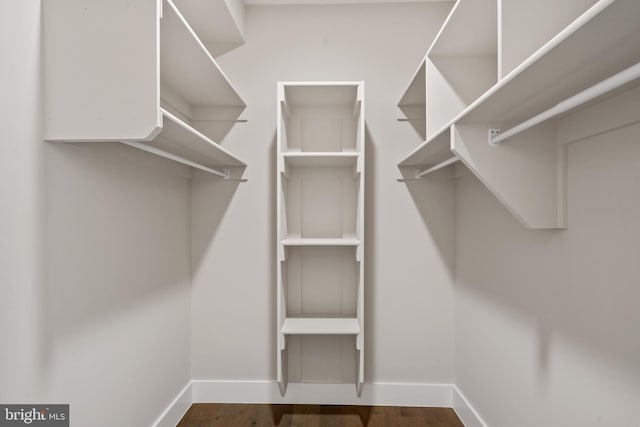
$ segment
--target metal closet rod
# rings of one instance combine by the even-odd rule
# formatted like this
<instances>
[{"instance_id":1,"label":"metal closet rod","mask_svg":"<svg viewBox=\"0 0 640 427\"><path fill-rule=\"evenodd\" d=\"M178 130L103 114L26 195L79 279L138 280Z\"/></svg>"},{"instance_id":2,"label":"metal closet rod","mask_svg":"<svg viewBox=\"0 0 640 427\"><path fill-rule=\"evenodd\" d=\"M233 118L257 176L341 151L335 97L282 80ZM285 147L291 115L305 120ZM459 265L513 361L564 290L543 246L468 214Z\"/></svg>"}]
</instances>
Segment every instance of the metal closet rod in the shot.
<instances>
[{"instance_id":1,"label":"metal closet rod","mask_svg":"<svg viewBox=\"0 0 640 427\"><path fill-rule=\"evenodd\" d=\"M152 153L157 155L183 164L224 178L225 180L229 180L230 174L228 168L221 171L207 167L183 158L159 149L137 142L121 141L123 144L145 151Z\"/></svg>"},{"instance_id":2,"label":"metal closet rod","mask_svg":"<svg viewBox=\"0 0 640 427\"><path fill-rule=\"evenodd\" d=\"M566 112L635 80L640 78L640 62L598 83L559 103L553 107L537 115L506 131L496 134L495 129L490 129L489 134L489 144L495 145L515 135L536 125Z\"/></svg>"},{"instance_id":3,"label":"metal closet rod","mask_svg":"<svg viewBox=\"0 0 640 427\"><path fill-rule=\"evenodd\" d=\"M460 160L459 158L454 156L430 168L423 171L420 171L420 169L416 169L416 173L414 177L419 178L443 168L449 165L457 162Z\"/></svg>"}]
</instances>

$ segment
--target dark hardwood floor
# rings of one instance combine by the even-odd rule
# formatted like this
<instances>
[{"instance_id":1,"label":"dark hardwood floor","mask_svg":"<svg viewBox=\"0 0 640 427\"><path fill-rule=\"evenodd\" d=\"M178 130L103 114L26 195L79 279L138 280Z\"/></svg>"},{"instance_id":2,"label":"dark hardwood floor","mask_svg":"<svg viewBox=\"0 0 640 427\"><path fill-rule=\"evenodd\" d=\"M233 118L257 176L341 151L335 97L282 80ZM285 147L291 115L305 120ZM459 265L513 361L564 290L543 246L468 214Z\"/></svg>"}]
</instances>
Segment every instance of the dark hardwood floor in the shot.
<instances>
[{"instance_id":1,"label":"dark hardwood floor","mask_svg":"<svg viewBox=\"0 0 640 427\"><path fill-rule=\"evenodd\" d=\"M192 405L177 427L241 427L246 426L319 427L363 427L465 427L451 408L434 408L367 406L300 405L217 404L213 403L197 403Z\"/></svg>"}]
</instances>

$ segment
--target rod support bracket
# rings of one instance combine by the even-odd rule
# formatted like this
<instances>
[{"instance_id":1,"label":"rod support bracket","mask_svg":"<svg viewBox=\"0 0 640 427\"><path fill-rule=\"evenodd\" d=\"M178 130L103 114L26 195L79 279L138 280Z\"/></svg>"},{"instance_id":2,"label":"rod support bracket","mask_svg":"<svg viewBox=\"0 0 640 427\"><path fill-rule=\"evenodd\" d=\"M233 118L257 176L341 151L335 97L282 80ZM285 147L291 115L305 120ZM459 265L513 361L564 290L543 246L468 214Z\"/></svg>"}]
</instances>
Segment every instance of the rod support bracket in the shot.
<instances>
[{"instance_id":1,"label":"rod support bracket","mask_svg":"<svg viewBox=\"0 0 640 427\"><path fill-rule=\"evenodd\" d=\"M421 175L419 174L423 171L419 168L415 168L415 178L417 179L421 179Z\"/></svg>"},{"instance_id":2,"label":"rod support bracket","mask_svg":"<svg viewBox=\"0 0 640 427\"><path fill-rule=\"evenodd\" d=\"M229 180L231 177L230 169L226 168L222 170L222 171L224 175L223 179L225 180Z\"/></svg>"},{"instance_id":3,"label":"rod support bracket","mask_svg":"<svg viewBox=\"0 0 640 427\"><path fill-rule=\"evenodd\" d=\"M497 146L499 142L493 142L493 139L502 133L502 130L497 128L489 128L488 131L488 143L492 146Z\"/></svg>"}]
</instances>

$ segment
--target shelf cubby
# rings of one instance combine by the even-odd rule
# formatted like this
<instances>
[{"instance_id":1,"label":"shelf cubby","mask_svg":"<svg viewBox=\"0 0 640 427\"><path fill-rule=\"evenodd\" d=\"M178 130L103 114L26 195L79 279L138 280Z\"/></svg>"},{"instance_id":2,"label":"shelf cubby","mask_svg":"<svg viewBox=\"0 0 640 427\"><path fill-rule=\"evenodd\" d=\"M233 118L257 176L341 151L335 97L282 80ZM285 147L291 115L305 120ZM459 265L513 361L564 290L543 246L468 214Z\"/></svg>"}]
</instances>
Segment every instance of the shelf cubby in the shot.
<instances>
[{"instance_id":1,"label":"shelf cubby","mask_svg":"<svg viewBox=\"0 0 640 427\"><path fill-rule=\"evenodd\" d=\"M295 153L300 152L349 152L354 153L359 151L358 143L359 139L359 115L357 87L352 85L328 85L320 87L303 84L291 84L284 87L281 102L283 106L283 130L285 134L283 152Z\"/></svg>"},{"instance_id":2,"label":"shelf cubby","mask_svg":"<svg viewBox=\"0 0 640 427\"><path fill-rule=\"evenodd\" d=\"M287 233L282 237L298 236L302 238L329 239L340 239L346 236L356 236L356 230L358 207L358 196L360 182L358 176L354 177L353 168L348 166L295 166L288 169L288 173L283 182L283 197L286 203L286 225Z\"/></svg>"}]
</instances>

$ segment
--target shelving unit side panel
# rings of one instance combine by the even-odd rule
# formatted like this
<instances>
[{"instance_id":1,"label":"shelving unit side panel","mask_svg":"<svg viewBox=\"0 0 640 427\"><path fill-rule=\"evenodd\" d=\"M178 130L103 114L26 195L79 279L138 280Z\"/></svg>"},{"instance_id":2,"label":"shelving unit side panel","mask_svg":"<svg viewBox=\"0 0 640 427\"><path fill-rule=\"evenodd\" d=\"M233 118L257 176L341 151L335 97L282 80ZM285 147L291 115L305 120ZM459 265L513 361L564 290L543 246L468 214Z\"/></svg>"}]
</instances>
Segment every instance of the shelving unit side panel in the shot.
<instances>
[{"instance_id":1,"label":"shelving unit side panel","mask_svg":"<svg viewBox=\"0 0 640 427\"><path fill-rule=\"evenodd\" d=\"M160 7L158 1L140 1L114 0L102 2L83 0L43 1L44 84L45 98L45 139L59 141L100 141L147 140L161 125L159 106L159 21Z\"/></svg>"},{"instance_id":2,"label":"shelving unit side panel","mask_svg":"<svg viewBox=\"0 0 640 427\"><path fill-rule=\"evenodd\" d=\"M562 171L564 160L559 154L562 149L556 142L556 124L552 122L534 127L494 147L488 144L488 128L501 126L480 124L461 124L452 126L452 150L462 161L465 165L525 227L540 229L564 228L563 217L559 204L562 199L561 191Z\"/></svg>"},{"instance_id":3,"label":"shelving unit side panel","mask_svg":"<svg viewBox=\"0 0 640 427\"><path fill-rule=\"evenodd\" d=\"M590 7L595 4L598 0L539 0L535 1L525 0L500 0L501 15L501 38L500 42L502 63L501 67L502 75L506 75L551 39Z\"/></svg>"},{"instance_id":4,"label":"shelving unit side panel","mask_svg":"<svg viewBox=\"0 0 640 427\"><path fill-rule=\"evenodd\" d=\"M285 172L285 163L282 155L284 140L283 142L284 128L284 120L283 101L284 91L280 82L277 86L276 105L276 172L276 239L275 243L277 256L276 265L277 274L276 281L276 335L277 339L276 360L277 380L281 394L285 394L288 382L288 357L289 349L287 348L288 340L281 331L286 315L287 304L285 292L285 288L289 281L285 271L285 262L287 255L291 256L280 241L287 235L287 224L286 193L287 183L283 176Z\"/></svg>"},{"instance_id":5,"label":"shelving unit side panel","mask_svg":"<svg viewBox=\"0 0 640 427\"><path fill-rule=\"evenodd\" d=\"M497 82L497 58L493 56L448 56L446 57L429 58L427 64L427 90L428 94L426 115L427 121L427 138L431 138L434 134L440 130L492 86Z\"/></svg>"}]
</instances>

